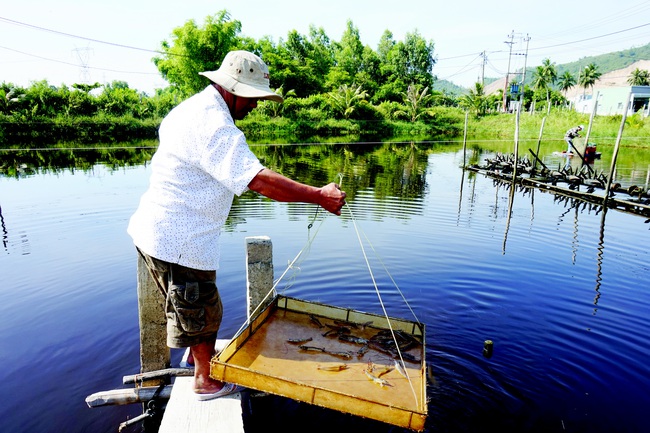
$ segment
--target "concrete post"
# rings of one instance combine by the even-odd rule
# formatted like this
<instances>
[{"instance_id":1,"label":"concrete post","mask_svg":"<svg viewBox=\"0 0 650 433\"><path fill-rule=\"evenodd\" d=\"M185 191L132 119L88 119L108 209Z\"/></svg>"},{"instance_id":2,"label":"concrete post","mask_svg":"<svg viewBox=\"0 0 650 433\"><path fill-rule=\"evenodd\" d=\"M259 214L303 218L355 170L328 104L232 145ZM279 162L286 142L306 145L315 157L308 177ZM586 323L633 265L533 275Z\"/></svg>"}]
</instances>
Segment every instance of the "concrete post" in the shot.
<instances>
[{"instance_id":1,"label":"concrete post","mask_svg":"<svg viewBox=\"0 0 650 433\"><path fill-rule=\"evenodd\" d=\"M170 351L166 343L166 317L164 309L164 300L148 270L146 264L141 256L137 254L138 259L137 268L137 284L139 319L140 335L140 351L141 373L163 369L170 366ZM160 380L146 381L142 386L154 386L160 384Z\"/></svg>"},{"instance_id":2,"label":"concrete post","mask_svg":"<svg viewBox=\"0 0 650 433\"><path fill-rule=\"evenodd\" d=\"M273 286L273 269L272 246L271 239L267 236L246 237L246 242L247 288L248 308L247 313L247 317L251 320L267 307L271 302L275 295L275 291L269 294Z\"/></svg>"}]
</instances>

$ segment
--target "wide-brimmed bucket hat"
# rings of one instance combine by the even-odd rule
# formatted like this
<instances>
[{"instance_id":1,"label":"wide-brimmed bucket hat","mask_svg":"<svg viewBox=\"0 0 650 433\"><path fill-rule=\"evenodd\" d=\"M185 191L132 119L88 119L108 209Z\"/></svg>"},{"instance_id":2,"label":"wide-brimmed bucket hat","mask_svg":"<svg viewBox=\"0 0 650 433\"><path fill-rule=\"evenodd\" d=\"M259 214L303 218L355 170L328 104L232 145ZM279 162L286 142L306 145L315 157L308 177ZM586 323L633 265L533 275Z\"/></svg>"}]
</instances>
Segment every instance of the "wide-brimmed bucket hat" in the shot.
<instances>
[{"instance_id":1,"label":"wide-brimmed bucket hat","mask_svg":"<svg viewBox=\"0 0 650 433\"><path fill-rule=\"evenodd\" d=\"M283 103L283 98L279 95L270 89L269 71L268 67L259 56L247 51L239 50L229 52L218 69L214 71L204 71L199 73L219 85L232 94L243 97L272 100L279 103Z\"/></svg>"}]
</instances>

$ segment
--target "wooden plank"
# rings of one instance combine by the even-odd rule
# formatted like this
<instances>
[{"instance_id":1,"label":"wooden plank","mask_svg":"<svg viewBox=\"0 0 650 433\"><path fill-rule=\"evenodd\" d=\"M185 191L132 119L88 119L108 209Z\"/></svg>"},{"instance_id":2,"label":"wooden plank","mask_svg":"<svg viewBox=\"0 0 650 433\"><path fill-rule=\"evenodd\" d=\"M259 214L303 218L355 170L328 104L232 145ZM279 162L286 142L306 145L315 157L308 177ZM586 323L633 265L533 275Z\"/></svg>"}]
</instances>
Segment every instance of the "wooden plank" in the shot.
<instances>
[{"instance_id":1,"label":"wooden plank","mask_svg":"<svg viewBox=\"0 0 650 433\"><path fill-rule=\"evenodd\" d=\"M241 399L241 393L237 393L207 401L198 401L194 395L193 386L193 377L177 377L174 382L170 399L166 407L164 415L158 433L206 433L213 432L244 433Z\"/></svg>"}]
</instances>

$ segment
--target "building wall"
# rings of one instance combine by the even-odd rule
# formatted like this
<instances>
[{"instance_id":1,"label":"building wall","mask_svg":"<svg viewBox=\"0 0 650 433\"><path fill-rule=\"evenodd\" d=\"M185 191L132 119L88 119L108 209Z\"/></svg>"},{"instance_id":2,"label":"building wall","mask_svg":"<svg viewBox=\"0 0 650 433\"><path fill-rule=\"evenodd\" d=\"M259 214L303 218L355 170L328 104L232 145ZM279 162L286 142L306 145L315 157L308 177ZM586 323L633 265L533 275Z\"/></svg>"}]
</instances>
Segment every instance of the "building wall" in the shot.
<instances>
[{"instance_id":1,"label":"building wall","mask_svg":"<svg viewBox=\"0 0 650 433\"><path fill-rule=\"evenodd\" d=\"M598 102L596 115L622 115L626 105L631 109L634 106L635 111L629 110L628 115L632 114L642 108L644 117L649 115L649 107L648 100L650 97L650 86L622 86L620 87L594 88L593 91L594 95L576 95L572 102L575 111L582 113L590 113L593 111L594 97L598 97ZM631 91L634 95L634 105L627 103Z\"/></svg>"}]
</instances>

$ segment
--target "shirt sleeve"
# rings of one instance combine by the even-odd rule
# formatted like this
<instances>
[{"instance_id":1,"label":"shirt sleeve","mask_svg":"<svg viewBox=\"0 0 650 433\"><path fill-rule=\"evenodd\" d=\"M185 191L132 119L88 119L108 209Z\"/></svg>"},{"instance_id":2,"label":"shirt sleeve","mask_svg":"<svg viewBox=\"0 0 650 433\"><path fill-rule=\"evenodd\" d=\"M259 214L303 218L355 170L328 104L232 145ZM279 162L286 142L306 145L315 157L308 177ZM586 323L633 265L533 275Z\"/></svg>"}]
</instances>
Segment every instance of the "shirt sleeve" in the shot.
<instances>
[{"instance_id":1,"label":"shirt sleeve","mask_svg":"<svg viewBox=\"0 0 650 433\"><path fill-rule=\"evenodd\" d=\"M234 194L239 196L248 189L248 185L251 181L264 167L250 149L242 131L233 125L228 125L216 130L211 143L201 160L201 164L206 171L220 183Z\"/></svg>"}]
</instances>

